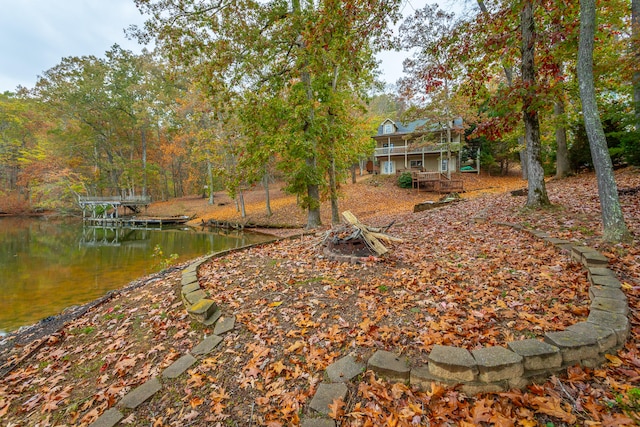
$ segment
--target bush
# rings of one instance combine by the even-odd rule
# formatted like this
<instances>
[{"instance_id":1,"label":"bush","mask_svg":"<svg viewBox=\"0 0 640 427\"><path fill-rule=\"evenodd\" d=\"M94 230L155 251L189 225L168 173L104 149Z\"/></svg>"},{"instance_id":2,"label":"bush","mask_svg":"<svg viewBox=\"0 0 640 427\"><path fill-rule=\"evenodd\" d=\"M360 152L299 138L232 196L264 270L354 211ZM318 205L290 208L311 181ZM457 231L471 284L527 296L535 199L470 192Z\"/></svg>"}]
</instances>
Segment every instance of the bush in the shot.
<instances>
[{"instance_id":1,"label":"bush","mask_svg":"<svg viewBox=\"0 0 640 427\"><path fill-rule=\"evenodd\" d=\"M631 165L640 166L640 132L629 132L622 140L622 146L625 159L627 163Z\"/></svg>"},{"instance_id":2,"label":"bush","mask_svg":"<svg viewBox=\"0 0 640 427\"><path fill-rule=\"evenodd\" d=\"M409 172L403 172L398 178L398 185L402 188L412 188L413 186L413 181L412 174Z\"/></svg>"}]
</instances>

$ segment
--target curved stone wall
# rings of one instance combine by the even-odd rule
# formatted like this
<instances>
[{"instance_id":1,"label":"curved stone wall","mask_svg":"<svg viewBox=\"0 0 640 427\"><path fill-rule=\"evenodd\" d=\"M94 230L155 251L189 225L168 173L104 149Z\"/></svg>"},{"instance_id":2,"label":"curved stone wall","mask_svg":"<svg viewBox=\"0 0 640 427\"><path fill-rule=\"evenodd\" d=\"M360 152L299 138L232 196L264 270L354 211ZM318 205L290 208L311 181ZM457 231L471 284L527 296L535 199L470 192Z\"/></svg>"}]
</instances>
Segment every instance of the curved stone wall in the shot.
<instances>
[{"instance_id":1,"label":"curved stone wall","mask_svg":"<svg viewBox=\"0 0 640 427\"><path fill-rule=\"evenodd\" d=\"M369 359L367 366L381 376L391 380L402 381L421 388L429 388L433 382L451 386L459 386L463 392L470 394L505 391L512 388L522 388L533 382L541 382L571 366L596 367L605 361L605 354L614 352L625 344L630 327L627 315L629 310L626 296L621 288L621 283L608 267L608 259L594 249L564 240L552 238L543 232L525 229L516 224L498 223L532 234L568 254L587 269L589 282L590 313L586 321L575 324L563 331L546 333L543 340L531 339L507 342L506 347L496 346L471 351L456 347L435 345L428 356L427 366L413 366L405 357L386 352L378 352ZM183 271L181 296L190 315L202 323L213 324L220 316L220 311L213 300L208 299L198 283L197 276L198 267L212 257L225 256L230 250L193 263ZM342 261L354 262L350 259Z\"/></svg>"}]
</instances>

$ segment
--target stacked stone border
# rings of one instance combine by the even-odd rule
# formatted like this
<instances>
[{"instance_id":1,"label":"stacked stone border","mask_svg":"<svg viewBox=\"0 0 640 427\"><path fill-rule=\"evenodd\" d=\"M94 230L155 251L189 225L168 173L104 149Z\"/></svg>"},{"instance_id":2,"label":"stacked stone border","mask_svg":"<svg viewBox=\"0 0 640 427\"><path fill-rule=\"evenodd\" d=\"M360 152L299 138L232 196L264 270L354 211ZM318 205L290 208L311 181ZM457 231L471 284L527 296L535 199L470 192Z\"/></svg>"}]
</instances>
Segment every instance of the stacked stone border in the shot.
<instances>
[{"instance_id":1,"label":"stacked stone border","mask_svg":"<svg viewBox=\"0 0 640 427\"><path fill-rule=\"evenodd\" d=\"M505 347L493 346L470 351L465 349L451 346L435 345L428 356L427 366L412 366L407 357L388 351L377 350L366 362L356 360L351 356L346 356L327 367L325 377L329 380L320 384L309 406L317 413L318 418L308 418L302 423L303 427L335 427L335 421L327 418L329 411L328 405L337 399L345 399L349 390L344 383L366 370L370 370L391 382L403 382L420 389L430 391L433 383L457 388L469 395L488 392L503 392L514 388L521 389L533 383L541 383L575 365L591 368L598 366L606 361L605 354L612 353L625 345L630 328L627 316L629 309L627 299L620 282L608 267L608 259L593 248L568 241L551 237L545 232L527 229L520 225L508 223L495 223L500 226L507 226L530 234L554 246L581 264L588 271L590 306L590 313L586 321L577 323L560 332L546 332L543 340L533 339L507 342Z\"/></svg>"},{"instance_id":2,"label":"stacked stone border","mask_svg":"<svg viewBox=\"0 0 640 427\"><path fill-rule=\"evenodd\" d=\"M586 321L577 323L562 331L545 333L543 340L531 339L507 342L506 347L494 346L470 351L459 347L435 345L429 355L427 366L412 366L407 357L393 352L378 350L366 361L347 355L327 367L325 371L325 381L320 383L309 405L311 415L303 420L302 427L335 427L335 421L329 418L329 405L337 399L345 399L348 393L347 383L369 369L390 382L402 382L423 390L430 390L433 383L456 388L469 395L487 392L501 392L516 388L521 389L532 383L540 383L572 366L578 365L590 368L598 366L606 361L605 354L613 353L626 343L630 328L627 316L629 310L627 298L622 289L622 284L608 267L608 259L593 248L550 236L545 232L527 229L518 224L495 223L500 226L507 226L530 234L556 247L586 268L589 282L590 312ZM215 325L214 333L164 370L160 378L154 377L124 396L116 406L104 412L90 427L113 427L123 419L127 410L132 410L161 390L163 379L176 378L197 362L197 357L211 353L223 340L222 335L235 327L235 318L225 318L214 301L206 297L205 291L200 287L197 276L199 266L211 259L225 256L233 252L271 243L282 239L227 250L213 254L189 264L183 271L181 279L181 297L187 311L192 318L207 325ZM351 256L332 258L342 262L356 262ZM302 237L298 234L289 239Z\"/></svg>"}]
</instances>

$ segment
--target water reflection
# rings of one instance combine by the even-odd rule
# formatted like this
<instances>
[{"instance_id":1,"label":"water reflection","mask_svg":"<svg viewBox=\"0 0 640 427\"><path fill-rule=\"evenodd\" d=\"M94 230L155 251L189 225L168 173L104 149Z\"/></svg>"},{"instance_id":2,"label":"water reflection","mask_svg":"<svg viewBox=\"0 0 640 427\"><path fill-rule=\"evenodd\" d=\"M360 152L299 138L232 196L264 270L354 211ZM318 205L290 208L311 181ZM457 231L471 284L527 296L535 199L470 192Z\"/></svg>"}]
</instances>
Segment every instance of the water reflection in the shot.
<instances>
[{"instance_id":1,"label":"water reflection","mask_svg":"<svg viewBox=\"0 0 640 427\"><path fill-rule=\"evenodd\" d=\"M245 233L220 234L180 229L127 229L121 228L83 227L81 223L18 218L0 218L0 331L10 331L60 312L67 307L88 302L139 277L158 271L160 261L153 256L155 246L160 247L165 257L178 253L178 262L214 252L267 240L268 236Z\"/></svg>"}]
</instances>

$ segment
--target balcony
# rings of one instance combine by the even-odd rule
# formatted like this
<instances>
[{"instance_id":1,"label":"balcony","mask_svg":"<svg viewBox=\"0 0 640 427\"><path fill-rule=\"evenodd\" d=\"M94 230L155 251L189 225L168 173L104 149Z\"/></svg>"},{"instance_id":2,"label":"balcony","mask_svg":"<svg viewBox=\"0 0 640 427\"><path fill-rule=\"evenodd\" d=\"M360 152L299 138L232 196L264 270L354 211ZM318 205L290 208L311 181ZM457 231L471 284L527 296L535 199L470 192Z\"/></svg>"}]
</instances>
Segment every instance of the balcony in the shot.
<instances>
[{"instance_id":1,"label":"balcony","mask_svg":"<svg viewBox=\"0 0 640 427\"><path fill-rule=\"evenodd\" d=\"M408 146L399 146L376 148L374 154L376 157L408 155L418 155L432 153L447 152L447 144L441 144L426 146L418 146L409 144ZM457 149L459 143L452 143L450 146L451 150Z\"/></svg>"}]
</instances>

